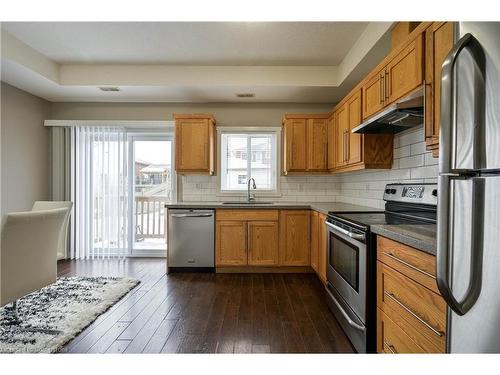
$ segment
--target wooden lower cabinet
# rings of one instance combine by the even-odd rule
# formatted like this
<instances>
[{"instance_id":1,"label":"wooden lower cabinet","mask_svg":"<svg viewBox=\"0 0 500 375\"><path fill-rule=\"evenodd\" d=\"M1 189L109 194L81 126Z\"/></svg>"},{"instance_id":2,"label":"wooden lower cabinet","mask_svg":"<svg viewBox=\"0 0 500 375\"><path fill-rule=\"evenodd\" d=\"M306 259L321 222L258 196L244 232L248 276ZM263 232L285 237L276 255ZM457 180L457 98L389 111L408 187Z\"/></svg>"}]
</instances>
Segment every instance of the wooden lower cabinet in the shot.
<instances>
[{"instance_id":1,"label":"wooden lower cabinet","mask_svg":"<svg viewBox=\"0 0 500 375\"><path fill-rule=\"evenodd\" d=\"M311 220L310 218L311 227L310 231L311 235L311 251L310 264L313 269L316 273L319 273L319 216L320 214L316 211L311 211Z\"/></svg>"},{"instance_id":2,"label":"wooden lower cabinet","mask_svg":"<svg viewBox=\"0 0 500 375\"><path fill-rule=\"evenodd\" d=\"M398 354L411 353L425 353L425 351L419 346L395 323L381 310L377 309L378 318L377 325L377 352L380 353Z\"/></svg>"},{"instance_id":3,"label":"wooden lower cabinet","mask_svg":"<svg viewBox=\"0 0 500 375\"><path fill-rule=\"evenodd\" d=\"M248 229L248 265L255 266L274 266L279 264L279 226L277 221L256 221L247 223Z\"/></svg>"},{"instance_id":4,"label":"wooden lower cabinet","mask_svg":"<svg viewBox=\"0 0 500 375\"><path fill-rule=\"evenodd\" d=\"M327 251L327 233L325 225L326 215L323 214L316 211L311 211L311 255L310 262L311 266L323 283L326 283L326 273Z\"/></svg>"},{"instance_id":5,"label":"wooden lower cabinet","mask_svg":"<svg viewBox=\"0 0 500 375\"><path fill-rule=\"evenodd\" d=\"M327 244L327 234L325 222L326 220L326 215L320 213L318 214L319 220L319 232L318 239L319 237L318 255L318 275L321 280L326 284L326 271L328 255Z\"/></svg>"},{"instance_id":6,"label":"wooden lower cabinet","mask_svg":"<svg viewBox=\"0 0 500 375\"><path fill-rule=\"evenodd\" d=\"M247 264L247 223L243 221L217 221L216 226L216 266L241 266Z\"/></svg>"},{"instance_id":7,"label":"wooden lower cabinet","mask_svg":"<svg viewBox=\"0 0 500 375\"><path fill-rule=\"evenodd\" d=\"M379 352L388 352L413 353L444 353L446 349L446 334L447 330L446 311L446 303L438 293L435 276L435 257L389 239L378 236L377 241L377 338Z\"/></svg>"},{"instance_id":8,"label":"wooden lower cabinet","mask_svg":"<svg viewBox=\"0 0 500 375\"><path fill-rule=\"evenodd\" d=\"M280 265L289 266L310 266L310 210L282 210L280 213Z\"/></svg>"}]
</instances>

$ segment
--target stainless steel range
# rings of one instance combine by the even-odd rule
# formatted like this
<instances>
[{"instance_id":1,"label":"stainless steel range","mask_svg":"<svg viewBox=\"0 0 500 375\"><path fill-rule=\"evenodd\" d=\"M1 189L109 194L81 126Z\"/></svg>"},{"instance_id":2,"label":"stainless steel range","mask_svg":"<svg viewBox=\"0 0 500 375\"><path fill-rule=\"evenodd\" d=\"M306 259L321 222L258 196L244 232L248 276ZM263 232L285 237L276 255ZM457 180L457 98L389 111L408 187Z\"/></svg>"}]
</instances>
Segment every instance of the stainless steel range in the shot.
<instances>
[{"instance_id":1,"label":"stainless steel range","mask_svg":"<svg viewBox=\"0 0 500 375\"><path fill-rule=\"evenodd\" d=\"M328 256L327 263L327 283L328 301L330 308L335 315L357 351L361 353L375 352L376 324L376 246L375 235L371 235L370 226L383 224L396 225L409 224L436 223L437 189L437 184L388 184L384 192L385 212L340 213L330 212L326 219Z\"/></svg>"}]
</instances>

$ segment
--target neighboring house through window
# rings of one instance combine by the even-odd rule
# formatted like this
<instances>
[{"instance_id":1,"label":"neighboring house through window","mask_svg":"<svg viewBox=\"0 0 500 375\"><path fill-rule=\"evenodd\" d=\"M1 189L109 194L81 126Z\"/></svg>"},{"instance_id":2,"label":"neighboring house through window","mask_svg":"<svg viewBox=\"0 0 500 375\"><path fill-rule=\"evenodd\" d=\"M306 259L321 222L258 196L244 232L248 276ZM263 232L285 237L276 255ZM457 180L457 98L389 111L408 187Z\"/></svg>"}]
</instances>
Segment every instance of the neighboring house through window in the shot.
<instances>
[{"instance_id":1,"label":"neighboring house through window","mask_svg":"<svg viewBox=\"0 0 500 375\"><path fill-rule=\"evenodd\" d=\"M279 131L264 132L254 131L240 131L222 130L220 139L221 147L221 161L220 188L222 192L234 192L247 190L247 180L254 177L257 187L257 191L273 192L277 192L278 182L277 184L278 175L277 171L278 159L278 152L277 148Z\"/></svg>"}]
</instances>

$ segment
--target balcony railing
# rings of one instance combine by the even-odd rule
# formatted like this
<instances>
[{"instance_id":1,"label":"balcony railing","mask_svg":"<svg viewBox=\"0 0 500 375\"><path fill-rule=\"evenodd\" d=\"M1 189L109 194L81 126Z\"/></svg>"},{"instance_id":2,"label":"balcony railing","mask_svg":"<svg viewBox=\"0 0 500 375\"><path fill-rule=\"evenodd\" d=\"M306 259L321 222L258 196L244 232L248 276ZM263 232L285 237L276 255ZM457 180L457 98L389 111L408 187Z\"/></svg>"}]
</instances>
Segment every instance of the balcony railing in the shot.
<instances>
[{"instance_id":1,"label":"balcony railing","mask_svg":"<svg viewBox=\"0 0 500 375\"><path fill-rule=\"evenodd\" d=\"M164 196L135 196L135 215L136 231L135 235L136 241L141 241L150 238L165 238L165 227L164 206L169 200L169 198Z\"/></svg>"}]
</instances>

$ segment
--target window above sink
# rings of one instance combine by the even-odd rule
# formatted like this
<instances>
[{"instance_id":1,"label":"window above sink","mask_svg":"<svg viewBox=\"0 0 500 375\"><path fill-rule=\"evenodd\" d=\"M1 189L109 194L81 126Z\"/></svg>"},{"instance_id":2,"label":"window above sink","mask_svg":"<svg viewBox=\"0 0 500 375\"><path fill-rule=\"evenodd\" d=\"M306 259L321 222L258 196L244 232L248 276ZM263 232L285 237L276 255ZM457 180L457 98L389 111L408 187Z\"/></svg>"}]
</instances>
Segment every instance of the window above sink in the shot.
<instances>
[{"instance_id":1,"label":"window above sink","mask_svg":"<svg viewBox=\"0 0 500 375\"><path fill-rule=\"evenodd\" d=\"M218 168L220 172L217 178L218 195L238 197L247 195L247 183L250 178L255 178L256 188L250 191L258 197L273 197L280 196L279 190L279 172L280 138L281 128L237 127L219 127L218 132ZM229 201L223 203L229 205L243 204L268 205L273 202L261 202Z\"/></svg>"}]
</instances>

